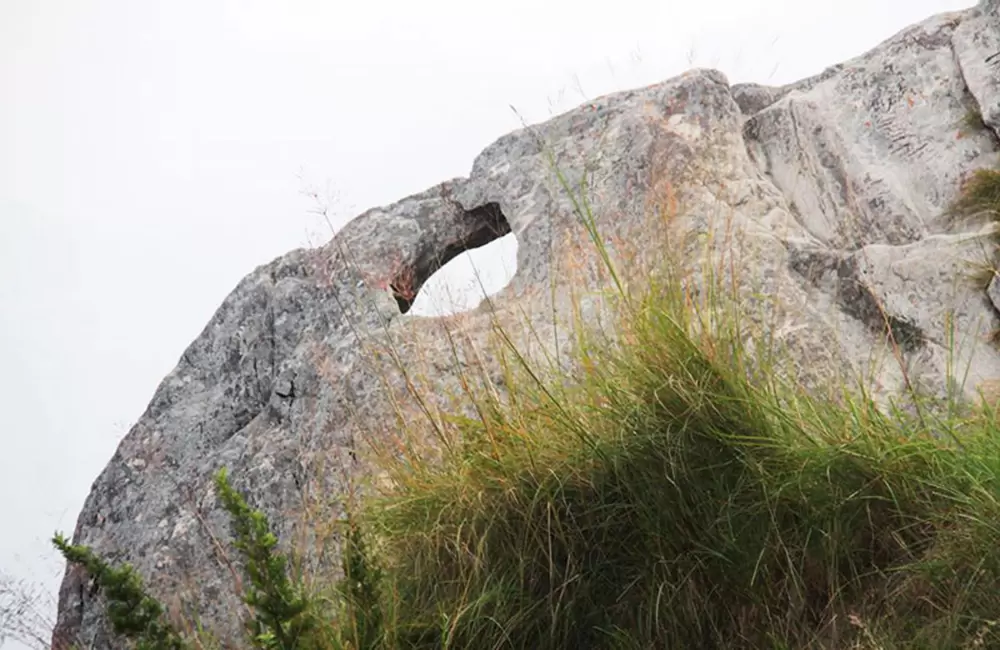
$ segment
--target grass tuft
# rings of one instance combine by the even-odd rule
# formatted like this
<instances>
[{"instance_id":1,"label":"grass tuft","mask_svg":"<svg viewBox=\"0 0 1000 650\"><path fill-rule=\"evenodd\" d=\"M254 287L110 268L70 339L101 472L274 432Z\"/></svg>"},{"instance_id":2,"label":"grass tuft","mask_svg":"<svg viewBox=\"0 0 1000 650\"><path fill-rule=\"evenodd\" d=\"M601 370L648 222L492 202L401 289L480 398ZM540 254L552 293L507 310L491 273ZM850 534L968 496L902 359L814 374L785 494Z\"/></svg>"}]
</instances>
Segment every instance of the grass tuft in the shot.
<instances>
[{"instance_id":1,"label":"grass tuft","mask_svg":"<svg viewBox=\"0 0 1000 650\"><path fill-rule=\"evenodd\" d=\"M863 395L848 398L846 405L818 401L785 384L752 384L743 351L735 341L719 341L709 350L696 341L682 295L665 285L652 292L629 314L629 344L603 351L572 391L562 394L559 402L525 399L520 413L484 408L485 418L459 426L466 444L443 463L395 473L397 490L372 505L374 528L389 547L391 596L400 622L400 647L426 648L771 647L844 647L842 640L884 636L888 647L956 647L970 637L1000 648L990 622L1000 617L1000 561L996 472L1000 467L1000 444L994 419L937 422L933 432L904 417L884 415ZM941 427L962 429L961 444L937 437Z\"/></svg>"},{"instance_id":2,"label":"grass tuft","mask_svg":"<svg viewBox=\"0 0 1000 650\"><path fill-rule=\"evenodd\" d=\"M953 205L952 213L959 216L986 215L994 221L1000 221L1000 170L986 169L980 169L975 171L964 185L960 196Z\"/></svg>"}]
</instances>

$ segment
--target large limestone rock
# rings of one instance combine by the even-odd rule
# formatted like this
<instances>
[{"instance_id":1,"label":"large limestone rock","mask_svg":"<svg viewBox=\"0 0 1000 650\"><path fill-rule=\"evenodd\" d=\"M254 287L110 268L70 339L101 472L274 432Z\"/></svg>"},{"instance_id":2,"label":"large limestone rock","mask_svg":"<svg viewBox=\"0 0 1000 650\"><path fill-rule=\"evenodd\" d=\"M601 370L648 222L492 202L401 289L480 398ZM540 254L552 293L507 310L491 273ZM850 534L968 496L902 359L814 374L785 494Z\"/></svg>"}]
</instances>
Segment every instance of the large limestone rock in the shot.
<instances>
[{"instance_id":1,"label":"large limestone rock","mask_svg":"<svg viewBox=\"0 0 1000 650\"><path fill-rule=\"evenodd\" d=\"M993 252L993 234L987 220L950 221L943 214L970 171L997 165L1000 124L1000 19L996 0L969 10L937 16L902 32L867 54L788 87L731 86L719 72L698 70L654 86L610 95L539 125L503 136L475 159L470 175L360 215L323 248L295 251L255 270L239 284L155 393L150 404L93 485L73 537L112 559L132 562L147 578L152 591L173 607L187 603L218 631L235 639L240 611L226 541L229 525L214 500L211 478L217 467L228 466L237 486L270 515L283 539L299 546L314 565L331 564L315 513L328 517L338 508L321 497L343 493L351 479L365 472L365 442L391 439L401 419L419 420L423 408L463 408L448 402L463 369L472 369L503 390L503 377L487 343L498 320L531 355L564 354L571 289L583 291L582 314L596 323L603 307L596 291L605 281L567 195L552 171L549 152L571 184L587 178L587 194L600 229L624 261L626 249L655 260L667 235L692 268L725 258L738 273L746 308L796 355L793 371L806 383L863 371L881 399L900 394L908 383L937 395L956 391L974 400L978 388L1000 379L1000 355L987 339L998 324L999 291L966 281L965 276ZM507 289L469 314L435 319L405 315L415 290L448 259L511 231L518 240L518 272ZM119 647L108 633L100 604L83 574L70 567L62 583L55 643L77 637L94 649ZM425 405L407 395L408 380L429 386ZM987 128L968 130L964 120L969 110L981 112ZM376 355L392 339L395 356Z\"/></svg>"}]
</instances>

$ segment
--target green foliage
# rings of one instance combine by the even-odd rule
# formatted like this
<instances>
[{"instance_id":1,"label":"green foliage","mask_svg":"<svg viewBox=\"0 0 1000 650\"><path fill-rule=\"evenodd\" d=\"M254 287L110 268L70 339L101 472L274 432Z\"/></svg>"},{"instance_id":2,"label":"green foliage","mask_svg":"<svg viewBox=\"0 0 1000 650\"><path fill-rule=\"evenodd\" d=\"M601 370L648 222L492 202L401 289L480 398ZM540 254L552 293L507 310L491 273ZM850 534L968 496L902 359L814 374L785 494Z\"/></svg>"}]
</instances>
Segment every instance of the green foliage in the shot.
<instances>
[{"instance_id":1,"label":"green foliage","mask_svg":"<svg viewBox=\"0 0 1000 650\"><path fill-rule=\"evenodd\" d=\"M342 566L344 575L339 585L339 591L345 604L344 621L340 632L350 646L358 650L375 650L382 647L383 633L382 571L374 562L368 549L360 527L356 522L348 518L348 529L343 550Z\"/></svg>"},{"instance_id":2,"label":"green foliage","mask_svg":"<svg viewBox=\"0 0 1000 650\"><path fill-rule=\"evenodd\" d=\"M580 368L569 388L562 377L548 383L526 366L526 382L508 382L505 402L488 397L476 404L479 420L460 419L441 459L426 463L412 456L391 471L396 491L368 503L376 535L384 546L386 590L394 606L394 648L937 648L1000 648L1000 527L1000 433L995 412L952 403L942 411L919 406L920 417L878 408L862 388L840 387L823 399L782 378L770 362L781 354L766 331L746 329L738 308L715 292L714 277L705 277L707 304L692 298L682 278L665 273L638 296L626 296L617 275L612 278L625 299L616 340L580 339ZM984 171L975 178L959 211L994 210L1000 203L1000 176ZM607 265L611 264L585 200L574 204ZM525 359L511 347L516 363Z\"/></svg>"},{"instance_id":3,"label":"green foliage","mask_svg":"<svg viewBox=\"0 0 1000 650\"><path fill-rule=\"evenodd\" d=\"M692 323L661 291L631 313L630 344L599 352L578 386L551 401L536 391L519 412L505 411L465 425L461 437L479 446L458 450L443 463L398 473L399 491L371 507L393 562L389 571L405 648L557 648L651 647L708 648L825 647L837 638L901 648L955 648L980 633L984 647L1000 647L990 622L1000 617L1000 527L1000 432L991 418L925 420L881 413L867 397L845 395L840 403L812 398L793 385L754 382L738 340L697 338Z\"/></svg>"},{"instance_id":4,"label":"green foliage","mask_svg":"<svg viewBox=\"0 0 1000 650\"><path fill-rule=\"evenodd\" d=\"M216 474L215 482L223 507L230 513L235 534L234 544L245 559L245 571L251 585L242 598L254 610L255 618L247 623L251 644L263 650L291 650L311 647L309 633L315 626L309 603L301 588L292 584L287 575L287 558L275 549L277 541L264 514L250 508L228 482L226 472L224 468ZM164 607L154 598L146 593L140 577L129 564L114 567L95 555L89 547L71 544L58 532L52 542L62 553L68 562L82 565L95 580L106 596L108 617L114 632L136 641L138 650L181 650L189 646L177 631L163 620Z\"/></svg>"},{"instance_id":5,"label":"green foliage","mask_svg":"<svg viewBox=\"0 0 1000 650\"><path fill-rule=\"evenodd\" d=\"M951 216L972 216L985 214L1000 226L1000 170L981 169L976 171L969 181L963 186L959 198L955 201L950 210ZM969 280L976 286L986 291L997 276L997 250L1000 246L1000 227L993 236L993 244L985 262L969 275ZM996 330L991 333L990 340L995 346L1000 344L1000 330Z\"/></svg>"},{"instance_id":6,"label":"green foliage","mask_svg":"<svg viewBox=\"0 0 1000 650\"><path fill-rule=\"evenodd\" d=\"M181 650L187 647L184 641L163 618L164 609L161 603L146 593L141 578L129 564L113 567L95 555L89 547L71 544L62 534L56 533L51 541L68 562L82 565L108 598L107 612L113 631L135 641L137 650Z\"/></svg>"},{"instance_id":7,"label":"green foliage","mask_svg":"<svg viewBox=\"0 0 1000 650\"><path fill-rule=\"evenodd\" d=\"M253 608L256 617L247 624L255 647L271 650L291 650L300 646L298 644L316 623L309 613L309 601L300 588L292 584L287 575L287 558L275 549L278 539L271 531L266 517L262 512L251 509L240 494L236 492L228 482L226 470L222 467L216 475L216 488L223 506L230 513L235 536L234 546L241 552L245 562L244 570L250 581L250 586L244 595L245 602Z\"/></svg>"}]
</instances>

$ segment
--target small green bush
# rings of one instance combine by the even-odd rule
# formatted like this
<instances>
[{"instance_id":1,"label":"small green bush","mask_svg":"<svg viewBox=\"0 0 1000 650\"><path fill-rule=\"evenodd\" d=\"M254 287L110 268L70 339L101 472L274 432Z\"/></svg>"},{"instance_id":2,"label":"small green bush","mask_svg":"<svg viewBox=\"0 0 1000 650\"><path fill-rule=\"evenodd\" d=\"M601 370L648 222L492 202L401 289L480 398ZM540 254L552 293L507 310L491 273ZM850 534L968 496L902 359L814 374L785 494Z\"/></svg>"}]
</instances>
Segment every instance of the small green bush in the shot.
<instances>
[{"instance_id":1,"label":"small green bush","mask_svg":"<svg viewBox=\"0 0 1000 650\"><path fill-rule=\"evenodd\" d=\"M114 632L136 641L137 650L181 650L188 647L180 636L163 618L164 609L161 603L146 593L141 578L129 564L113 567L94 554L90 548L82 545L72 545L61 533L56 533L51 541L68 562L83 566L107 599L108 618Z\"/></svg>"},{"instance_id":2,"label":"small green bush","mask_svg":"<svg viewBox=\"0 0 1000 650\"><path fill-rule=\"evenodd\" d=\"M254 610L255 618L247 623L253 646L265 650L294 650L311 630L316 622L310 617L309 602L302 590L291 583L288 577L286 556L275 550L279 539L271 532L269 523L263 512L252 510L228 482L226 468L221 468L215 478L216 489L223 506L230 515L235 535L234 545L244 559L244 570L251 584L242 598Z\"/></svg>"},{"instance_id":3,"label":"small green bush","mask_svg":"<svg viewBox=\"0 0 1000 650\"><path fill-rule=\"evenodd\" d=\"M250 645L261 650L290 650L330 646L322 644L322 636L317 634L316 613L303 589L290 581L287 571L287 557L276 549L277 541L264 514L249 507L241 495L232 489L224 467L215 475L215 485L223 506L230 515L235 534L234 545L244 558L244 571L250 585L242 596L255 615L247 624ZM181 650L191 645L164 619L163 605L145 591L140 576L127 564L115 568L95 555L89 547L71 544L58 532L52 540L68 562L83 566L96 582L107 601L108 618L114 632L134 641L138 650ZM366 568L362 546L348 555L356 571ZM373 601L370 588L363 582L353 590L365 598L365 605ZM376 631L378 619L374 619L363 628L369 636ZM360 649L374 646L356 645Z\"/></svg>"}]
</instances>

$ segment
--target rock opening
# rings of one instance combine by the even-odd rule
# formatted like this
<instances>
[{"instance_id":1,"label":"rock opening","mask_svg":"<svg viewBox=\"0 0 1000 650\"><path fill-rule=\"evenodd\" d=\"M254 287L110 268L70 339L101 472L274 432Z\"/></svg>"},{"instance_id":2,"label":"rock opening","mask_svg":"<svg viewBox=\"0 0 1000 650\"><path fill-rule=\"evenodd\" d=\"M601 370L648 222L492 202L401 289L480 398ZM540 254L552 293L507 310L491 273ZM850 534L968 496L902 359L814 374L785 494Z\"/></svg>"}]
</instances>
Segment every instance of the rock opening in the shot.
<instances>
[{"instance_id":1,"label":"rock opening","mask_svg":"<svg viewBox=\"0 0 1000 650\"><path fill-rule=\"evenodd\" d=\"M463 216L474 224L468 237L452 242L439 251L429 251L418 258L412 267L405 269L392 280L390 286L402 314L418 306L413 312L422 315L436 315L463 310L448 308L447 302L459 302L469 293L493 293L507 284L512 276L516 262L512 265L510 258L516 255L516 242L509 223L497 203L488 203L465 212ZM473 250L480 254L472 257ZM501 278L502 284L495 286Z\"/></svg>"}]
</instances>

